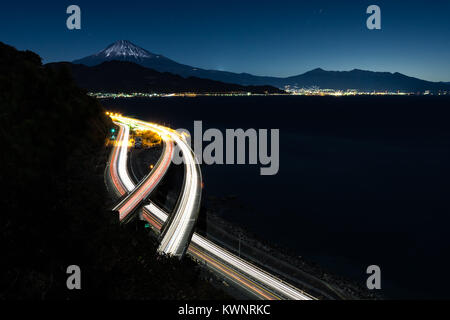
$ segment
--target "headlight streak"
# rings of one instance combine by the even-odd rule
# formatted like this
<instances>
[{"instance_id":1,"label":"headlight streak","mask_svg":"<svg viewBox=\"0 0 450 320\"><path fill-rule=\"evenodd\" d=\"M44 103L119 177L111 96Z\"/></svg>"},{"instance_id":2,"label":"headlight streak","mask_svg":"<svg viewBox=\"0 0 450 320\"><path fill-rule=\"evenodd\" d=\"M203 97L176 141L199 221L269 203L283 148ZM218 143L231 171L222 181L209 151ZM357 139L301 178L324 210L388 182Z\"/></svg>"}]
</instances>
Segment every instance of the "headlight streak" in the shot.
<instances>
[{"instance_id":1,"label":"headlight streak","mask_svg":"<svg viewBox=\"0 0 450 320\"><path fill-rule=\"evenodd\" d=\"M123 140L120 142L120 146L119 161L118 170L119 176L123 184L129 193L130 192L134 189L134 184L131 180L130 176L128 175L127 164L128 141L129 139L129 127L127 126L123 126L124 128Z\"/></svg>"},{"instance_id":2,"label":"headlight streak","mask_svg":"<svg viewBox=\"0 0 450 320\"><path fill-rule=\"evenodd\" d=\"M109 172L111 180L116 188L117 191L120 196L123 196L126 192L125 188L122 183L118 174L117 164L118 164L117 158L119 157L120 151L120 144L119 146L120 141L122 141L124 129L124 126L119 124L119 123L114 122L115 124L119 126L119 131L116 142L114 140L114 145L112 153L111 160L109 166Z\"/></svg>"}]
</instances>

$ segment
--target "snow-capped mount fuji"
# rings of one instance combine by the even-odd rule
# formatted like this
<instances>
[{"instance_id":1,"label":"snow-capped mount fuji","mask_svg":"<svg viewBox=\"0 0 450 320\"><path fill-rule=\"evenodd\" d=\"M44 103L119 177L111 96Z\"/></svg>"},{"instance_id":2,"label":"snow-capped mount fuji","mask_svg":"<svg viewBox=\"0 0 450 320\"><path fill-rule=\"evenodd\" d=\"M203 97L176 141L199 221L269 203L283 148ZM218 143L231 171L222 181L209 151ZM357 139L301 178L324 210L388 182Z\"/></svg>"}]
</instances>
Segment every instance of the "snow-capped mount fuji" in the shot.
<instances>
[{"instance_id":1,"label":"snow-capped mount fuji","mask_svg":"<svg viewBox=\"0 0 450 320\"><path fill-rule=\"evenodd\" d=\"M230 83L245 85L265 85L269 83L274 83L278 84L277 80L281 78L255 76L247 73L237 73L222 71L204 69L178 63L160 54L154 54L134 44L127 40L119 40L97 53L87 57L73 61L74 64L82 64L88 66L95 66L108 61L116 60L136 63L142 66L161 72L167 72L186 77L195 77L215 80Z\"/></svg>"},{"instance_id":2,"label":"snow-capped mount fuji","mask_svg":"<svg viewBox=\"0 0 450 320\"><path fill-rule=\"evenodd\" d=\"M127 40L119 40L97 53L78 60L73 61L74 64L82 64L88 66L93 66L101 64L101 63L114 60L131 62L136 63L145 67L153 69L160 72L169 72L177 74L185 74L196 68L180 64L160 54L154 54L138 46Z\"/></svg>"},{"instance_id":3,"label":"snow-capped mount fuji","mask_svg":"<svg viewBox=\"0 0 450 320\"><path fill-rule=\"evenodd\" d=\"M103 56L107 58L114 58L131 56L137 58L143 59L144 58L149 58L154 57L159 58L160 56L152 54L146 50L139 47L127 40L121 40L112 44L105 49L96 54L98 56Z\"/></svg>"}]
</instances>

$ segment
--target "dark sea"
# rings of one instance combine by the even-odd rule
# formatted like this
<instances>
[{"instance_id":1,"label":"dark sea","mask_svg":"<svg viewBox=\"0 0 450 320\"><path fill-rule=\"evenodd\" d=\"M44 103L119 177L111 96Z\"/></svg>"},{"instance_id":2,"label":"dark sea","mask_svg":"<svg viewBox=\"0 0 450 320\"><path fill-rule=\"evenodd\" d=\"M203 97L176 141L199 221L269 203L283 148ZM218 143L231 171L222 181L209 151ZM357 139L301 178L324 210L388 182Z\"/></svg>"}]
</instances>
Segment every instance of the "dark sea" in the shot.
<instances>
[{"instance_id":1,"label":"dark sea","mask_svg":"<svg viewBox=\"0 0 450 320\"><path fill-rule=\"evenodd\" d=\"M257 97L146 98L101 100L109 110L121 112L125 115L168 125L173 128L186 128L193 134L193 120L203 120L203 131L209 128L280 129L280 170L275 176L259 176L260 165L202 165L205 196L219 196L234 195L249 209L244 213L228 213L227 219L250 230L262 238L285 247L335 273L365 284L367 278L366 267L375 264L381 267L381 293L387 298L450 298L450 231L450 97L338 97L269 96Z\"/></svg>"}]
</instances>

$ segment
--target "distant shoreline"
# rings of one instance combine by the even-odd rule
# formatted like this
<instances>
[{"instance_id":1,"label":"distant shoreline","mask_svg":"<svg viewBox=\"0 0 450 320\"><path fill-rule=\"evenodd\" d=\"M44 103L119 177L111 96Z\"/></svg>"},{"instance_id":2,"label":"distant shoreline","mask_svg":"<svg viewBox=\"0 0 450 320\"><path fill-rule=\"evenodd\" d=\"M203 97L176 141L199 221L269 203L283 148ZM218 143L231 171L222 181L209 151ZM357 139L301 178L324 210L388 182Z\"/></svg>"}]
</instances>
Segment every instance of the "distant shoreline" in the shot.
<instances>
[{"instance_id":1,"label":"distant shoreline","mask_svg":"<svg viewBox=\"0 0 450 320\"><path fill-rule=\"evenodd\" d=\"M130 93L113 93L89 92L88 95L99 99L133 98L155 98L186 97L192 98L199 97L222 97L237 96L241 97L250 96L316 96L320 97L331 96L336 97L347 96L450 96L450 92L435 94L422 94L402 92L353 92L331 91L320 91L318 92L314 92L296 93L292 92L282 93L270 93L264 94L245 92L212 93L144 93L140 92Z\"/></svg>"}]
</instances>

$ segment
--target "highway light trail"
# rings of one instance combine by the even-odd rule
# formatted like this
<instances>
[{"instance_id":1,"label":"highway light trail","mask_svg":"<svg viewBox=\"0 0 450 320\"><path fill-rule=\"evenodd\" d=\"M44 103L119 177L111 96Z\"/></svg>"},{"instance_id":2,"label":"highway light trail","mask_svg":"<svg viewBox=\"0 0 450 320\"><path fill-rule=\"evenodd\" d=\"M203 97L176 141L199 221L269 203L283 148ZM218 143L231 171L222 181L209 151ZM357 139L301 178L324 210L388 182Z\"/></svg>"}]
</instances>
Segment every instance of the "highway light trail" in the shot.
<instances>
[{"instance_id":1,"label":"highway light trail","mask_svg":"<svg viewBox=\"0 0 450 320\"><path fill-rule=\"evenodd\" d=\"M122 221L127 218L129 214L133 212L142 201L147 198L154 189L162 179L167 171L170 164L173 156L174 146L173 142L169 139L165 138L165 145L161 159L153 168L152 170L132 192L112 210L119 212L119 219Z\"/></svg>"},{"instance_id":2,"label":"highway light trail","mask_svg":"<svg viewBox=\"0 0 450 320\"><path fill-rule=\"evenodd\" d=\"M125 187L123 186L118 174L117 162L118 156L119 158L120 149L119 145L122 140L123 142L123 134L125 130L124 126L117 123L114 123L119 126L119 132L117 138L117 139L114 143L114 145L111 158L109 165L109 172L111 180L113 183L119 195L122 196L126 193Z\"/></svg>"},{"instance_id":3,"label":"highway light trail","mask_svg":"<svg viewBox=\"0 0 450 320\"><path fill-rule=\"evenodd\" d=\"M173 218L164 233L158 251L171 255L181 257L184 253L188 246L199 211L201 196L201 175L200 170L194 155L190 147L186 142L183 136L174 130L163 126L117 115L111 117L117 121L132 127L143 130L152 130L158 132L163 139L170 139L174 141L181 150L185 167L185 176L182 194L174 213ZM126 170L126 151L120 154L119 161L119 174L122 180L122 174L127 175L125 186L130 191L134 189L134 185L131 181ZM129 129L124 132L123 141L127 142ZM127 143L122 144L123 148Z\"/></svg>"},{"instance_id":4,"label":"highway light trail","mask_svg":"<svg viewBox=\"0 0 450 320\"><path fill-rule=\"evenodd\" d=\"M175 210L173 219L164 234L160 244L159 251L169 254L181 256L187 248L190 241L190 237L194 228L199 211L201 192L201 179L200 170L194 155L191 149L187 144L185 140L174 134L174 138L182 153L185 166L185 177L182 195L178 205Z\"/></svg>"},{"instance_id":5,"label":"highway light trail","mask_svg":"<svg viewBox=\"0 0 450 320\"><path fill-rule=\"evenodd\" d=\"M191 243L188 249L188 253L197 259L206 262L208 266L214 269L231 281L241 286L261 299L281 299L283 298L301 300L311 300L315 298L279 279L272 275L224 249L196 233L194 233L192 237ZM171 129L133 119L121 117L120 122L137 128L146 129L152 128L162 136L166 135L172 138L176 143L180 143L181 137L178 133L174 133ZM154 226L157 230L161 230L162 226L168 218L168 214L163 211L152 204L144 206L142 217ZM192 222L189 216L186 218L181 217L178 221L178 226L173 228L172 235L175 239L167 242L167 245L173 245L180 241L180 236L186 229L186 222ZM198 168L193 154L186 151L186 155L190 154L191 159L186 159L191 166L186 165L186 170L190 169L191 179ZM184 187L184 192L188 191L191 196L197 196L198 184L194 183ZM192 207L193 202L181 199L179 209L182 212ZM128 145L128 135L124 134L121 138L123 139L122 145ZM131 183L129 186L135 187L129 176L128 178ZM122 172L127 175L129 174L126 170ZM119 118L115 117L113 119L117 120ZM116 158L116 162L121 160ZM121 175L118 176L122 179Z\"/></svg>"},{"instance_id":6,"label":"highway light trail","mask_svg":"<svg viewBox=\"0 0 450 320\"><path fill-rule=\"evenodd\" d=\"M281 298L263 288L255 282L236 272L231 268L209 254L202 251L195 247L195 245L191 244L188 252L193 256L198 259L207 263L211 266L216 269L221 273L227 278L233 281L242 286L256 295L264 299L271 300L278 300Z\"/></svg>"},{"instance_id":7,"label":"highway light trail","mask_svg":"<svg viewBox=\"0 0 450 320\"><path fill-rule=\"evenodd\" d=\"M131 192L134 188L135 187L133 182L132 182L127 170L127 155L128 151L129 131L129 126L123 125L122 126L119 122L118 124L124 129L123 137L121 141L119 143L120 150L119 155L119 159L118 172L121 180L128 192Z\"/></svg>"},{"instance_id":8,"label":"highway light trail","mask_svg":"<svg viewBox=\"0 0 450 320\"><path fill-rule=\"evenodd\" d=\"M120 127L118 140L113 151L113 158L118 164L118 170L115 162L111 173L112 180L115 186L122 187L121 181L126 181L125 186L129 193L127 197L120 202L112 211L118 211L120 221L124 221L138 206L154 189L161 180L167 171L173 157L174 147L173 141L166 135L160 136L164 142L164 146L161 158L148 175L147 175L136 188L129 175L127 169L127 160L129 133L129 126L118 122L114 123ZM121 188L118 193L123 196L126 192Z\"/></svg>"}]
</instances>

